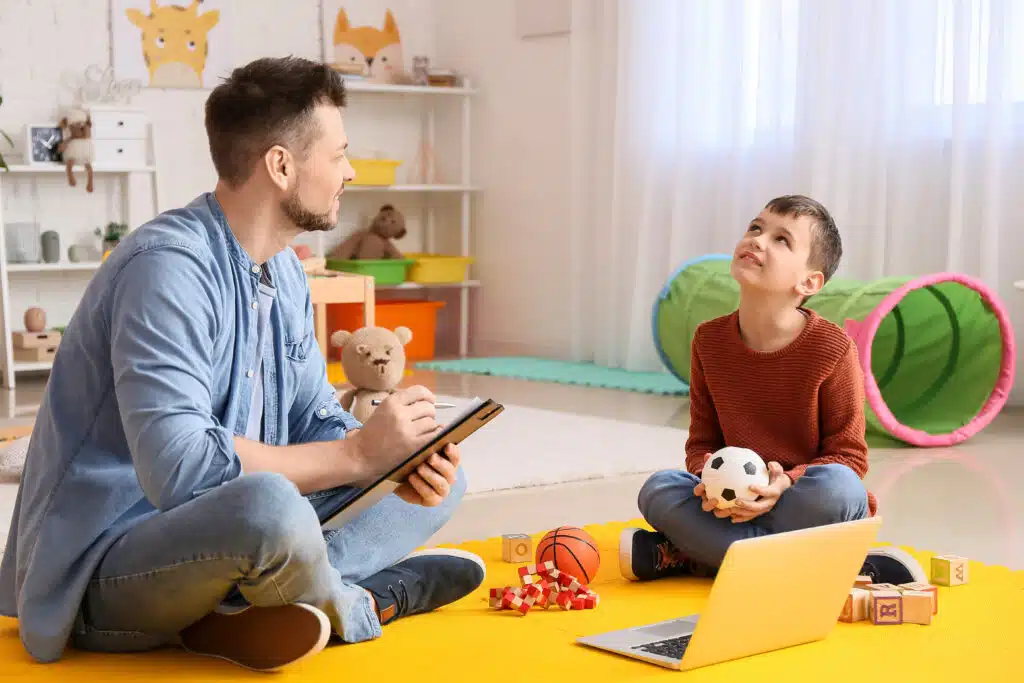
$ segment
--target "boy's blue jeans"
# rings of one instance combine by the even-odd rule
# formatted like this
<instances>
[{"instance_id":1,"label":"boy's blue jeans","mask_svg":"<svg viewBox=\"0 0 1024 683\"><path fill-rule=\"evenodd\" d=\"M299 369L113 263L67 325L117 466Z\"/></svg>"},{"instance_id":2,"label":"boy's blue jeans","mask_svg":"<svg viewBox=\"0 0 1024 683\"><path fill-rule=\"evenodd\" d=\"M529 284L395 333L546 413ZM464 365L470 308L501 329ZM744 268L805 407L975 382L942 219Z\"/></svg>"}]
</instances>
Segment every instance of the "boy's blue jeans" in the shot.
<instances>
[{"instance_id":1,"label":"boy's blue jeans","mask_svg":"<svg viewBox=\"0 0 1024 683\"><path fill-rule=\"evenodd\" d=\"M735 524L729 518L721 519L701 508L701 497L694 495L694 488L701 480L691 473L675 470L658 471L646 481L638 496L639 510L650 525L662 533L687 557L709 568L719 568L730 544L736 540L865 518L868 513L867 493L862 481L851 468L839 464L809 466L792 486L783 493L772 510L748 522Z\"/></svg>"},{"instance_id":2,"label":"boy's blue jeans","mask_svg":"<svg viewBox=\"0 0 1024 683\"><path fill-rule=\"evenodd\" d=\"M352 489L342 488L302 496L294 484L278 473L255 473L236 478L182 505L139 523L112 546L90 583L72 637L72 644L82 649L112 652L145 650L178 642L177 632L217 608L237 589L242 602L262 607L302 601L321 608L330 619L335 633L348 643L378 638L382 630L368 593L355 583L393 565L425 542L447 522L465 492L466 484L462 468L448 498L434 509L412 505L391 494L341 528L324 532L319 523L334 501L351 496Z\"/></svg>"}]
</instances>

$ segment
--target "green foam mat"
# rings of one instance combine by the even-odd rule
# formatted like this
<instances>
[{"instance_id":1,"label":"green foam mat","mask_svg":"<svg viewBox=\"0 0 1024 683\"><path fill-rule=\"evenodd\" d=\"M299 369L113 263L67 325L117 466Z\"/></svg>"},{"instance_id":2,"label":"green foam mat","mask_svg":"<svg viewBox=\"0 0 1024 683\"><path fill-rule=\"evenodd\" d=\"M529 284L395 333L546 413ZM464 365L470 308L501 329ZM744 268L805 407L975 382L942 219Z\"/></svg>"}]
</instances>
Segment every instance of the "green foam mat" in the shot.
<instances>
[{"instance_id":1,"label":"green foam mat","mask_svg":"<svg viewBox=\"0 0 1024 683\"><path fill-rule=\"evenodd\" d=\"M591 363L579 363L528 357L490 357L440 361L430 361L415 363L416 368L444 372L499 376L534 381L544 381L564 384L589 386L663 395L688 395L689 387L669 372L640 372L599 366Z\"/></svg>"}]
</instances>

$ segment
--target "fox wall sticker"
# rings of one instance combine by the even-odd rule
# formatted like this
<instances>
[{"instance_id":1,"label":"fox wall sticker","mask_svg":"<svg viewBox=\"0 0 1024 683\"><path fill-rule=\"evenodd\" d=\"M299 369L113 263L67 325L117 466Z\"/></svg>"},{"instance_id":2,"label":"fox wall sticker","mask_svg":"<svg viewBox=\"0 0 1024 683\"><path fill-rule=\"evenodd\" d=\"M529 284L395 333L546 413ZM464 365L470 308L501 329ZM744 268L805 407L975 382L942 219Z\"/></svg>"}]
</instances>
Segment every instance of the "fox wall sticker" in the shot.
<instances>
[{"instance_id":1,"label":"fox wall sticker","mask_svg":"<svg viewBox=\"0 0 1024 683\"><path fill-rule=\"evenodd\" d=\"M344 8L340 8L336 16L332 38L333 54L332 61L336 68L345 72L364 75L375 81L392 82L405 70L400 32L392 11L386 8L382 27L362 26L352 26Z\"/></svg>"}]
</instances>

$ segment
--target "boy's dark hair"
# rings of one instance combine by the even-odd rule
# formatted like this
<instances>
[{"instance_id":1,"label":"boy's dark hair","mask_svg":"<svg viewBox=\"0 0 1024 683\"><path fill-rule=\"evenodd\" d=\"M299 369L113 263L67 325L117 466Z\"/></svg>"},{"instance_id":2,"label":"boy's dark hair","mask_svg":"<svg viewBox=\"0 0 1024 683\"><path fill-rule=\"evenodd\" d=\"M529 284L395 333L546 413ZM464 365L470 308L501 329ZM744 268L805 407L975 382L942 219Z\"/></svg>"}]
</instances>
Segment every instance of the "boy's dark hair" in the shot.
<instances>
[{"instance_id":1,"label":"boy's dark hair","mask_svg":"<svg viewBox=\"0 0 1024 683\"><path fill-rule=\"evenodd\" d=\"M281 144L301 158L320 134L314 118L314 109L321 104L331 104L340 108L346 105L346 93L342 77L326 64L290 56L281 58L261 58L233 70L230 75L210 93L205 105L205 123L212 160L218 175L231 186L236 186L247 180L256 161L273 145Z\"/></svg>"},{"instance_id":2,"label":"boy's dark hair","mask_svg":"<svg viewBox=\"0 0 1024 683\"><path fill-rule=\"evenodd\" d=\"M788 195L772 199L764 208L778 215L793 217L808 216L813 219L809 265L822 271L826 282L830 280L837 270L842 254L842 245L839 231L829 211L818 201L802 195Z\"/></svg>"}]
</instances>

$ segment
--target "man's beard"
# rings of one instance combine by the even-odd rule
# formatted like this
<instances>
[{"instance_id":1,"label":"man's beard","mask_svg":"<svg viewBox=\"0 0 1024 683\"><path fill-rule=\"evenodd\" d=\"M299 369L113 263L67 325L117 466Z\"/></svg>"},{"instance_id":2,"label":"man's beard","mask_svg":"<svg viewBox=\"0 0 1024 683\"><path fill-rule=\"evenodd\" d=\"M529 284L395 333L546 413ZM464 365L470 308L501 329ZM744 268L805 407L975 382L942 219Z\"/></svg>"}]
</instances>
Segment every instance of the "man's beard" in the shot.
<instances>
[{"instance_id":1,"label":"man's beard","mask_svg":"<svg viewBox=\"0 0 1024 683\"><path fill-rule=\"evenodd\" d=\"M299 198L298 187L290 195L281 202L281 208L286 217L299 229L305 232L329 231L336 227L330 218L330 212L320 213L313 212L304 206Z\"/></svg>"}]
</instances>

